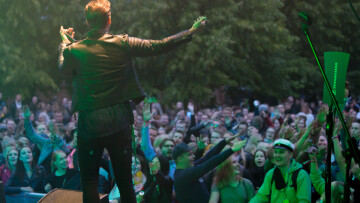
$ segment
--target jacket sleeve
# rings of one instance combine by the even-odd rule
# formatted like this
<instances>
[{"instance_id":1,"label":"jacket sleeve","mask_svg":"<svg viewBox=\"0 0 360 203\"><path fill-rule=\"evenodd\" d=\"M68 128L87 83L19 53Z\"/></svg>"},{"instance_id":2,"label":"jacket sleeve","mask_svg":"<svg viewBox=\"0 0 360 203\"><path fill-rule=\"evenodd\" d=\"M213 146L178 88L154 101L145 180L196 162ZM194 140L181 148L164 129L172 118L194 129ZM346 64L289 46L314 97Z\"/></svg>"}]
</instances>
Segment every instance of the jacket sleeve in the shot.
<instances>
[{"instance_id":1,"label":"jacket sleeve","mask_svg":"<svg viewBox=\"0 0 360 203\"><path fill-rule=\"evenodd\" d=\"M17 184L16 178L14 174L8 179L8 180L4 188L6 194L17 194L22 192L21 189L22 188L18 185Z\"/></svg>"},{"instance_id":2,"label":"jacket sleeve","mask_svg":"<svg viewBox=\"0 0 360 203\"><path fill-rule=\"evenodd\" d=\"M69 46L73 43L67 44L61 42L59 46L59 50L58 65L59 70L65 75L71 75L72 71L73 73L72 65L71 65L73 62L71 55L71 46Z\"/></svg>"},{"instance_id":3,"label":"jacket sleeve","mask_svg":"<svg viewBox=\"0 0 360 203\"><path fill-rule=\"evenodd\" d=\"M209 159L210 158L220 153L225 146L226 146L226 142L224 138L222 141L221 141L207 153L206 152L205 156L195 161L194 164L197 165L203 163Z\"/></svg>"},{"instance_id":4,"label":"jacket sleeve","mask_svg":"<svg viewBox=\"0 0 360 203\"><path fill-rule=\"evenodd\" d=\"M269 202L271 187L272 187L271 182L272 177L273 173L273 169L272 168L266 175L263 183L255 196L251 199L250 203L268 202Z\"/></svg>"},{"instance_id":5,"label":"jacket sleeve","mask_svg":"<svg viewBox=\"0 0 360 203\"><path fill-rule=\"evenodd\" d=\"M311 181L309 176L305 170L301 170L298 175L297 180L297 198L299 201L300 202L311 202ZM320 194L322 194L321 192Z\"/></svg>"},{"instance_id":6,"label":"jacket sleeve","mask_svg":"<svg viewBox=\"0 0 360 203\"><path fill-rule=\"evenodd\" d=\"M153 40L143 39L132 37L130 37L126 35L124 35L124 43L126 51L130 53L133 56L152 56L159 55L165 53L166 53L187 42L191 41L192 37L190 30L186 30L177 34L167 37L161 40Z\"/></svg>"},{"instance_id":7,"label":"jacket sleeve","mask_svg":"<svg viewBox=\"0 0 360 203\"><path fill-rule=\"evenodd\" d=\"M151 146L149 131L149 127L142 127L141 134L141 149L144 151L145 157L148 161L152 161L152 159L156 156L155 149L154 151L152 144Z\"/></svg>"},{"instance_id":8,"label":"jacket sleeve","mask_svg":"<svg viewBox=\"0 0 360 203\"><path fill-rule=\"evenodd\" d=\"M29 119L25 119L25 123L24 124L27 137L31 140L30 141L36 144L42 145L49 141L49 139L44 138L37 134L34 129L31 122L30 123Z\"/></svg>"},{"instance_id":9,"label":"jacket sleeve","mask_svg":"<svg viewBox=\"0 0 360 203\"><path fill-rule=\"evenodd\" d=\"M182 174L182 179L187 181L190 183L198 179L207 173L214 168L227 159L230 155L234 153L232 150L233 149L228 149L219 154L215 156L214 156L205 162L197 166L186 169L185 170Z\"/></svg>"},{"instance_id":10,"label":"jacket sleeve","mask_svg":"<svg viewBox=\"0 0 360 203\"><path fill-rule=\"evenodd\" d=\"M57 147L64 151L66 154L67 156L70 152L70 149L68 147L66 143L59 135L55 135L56 137L56 143Z\"/></svg>"}]
</instances>

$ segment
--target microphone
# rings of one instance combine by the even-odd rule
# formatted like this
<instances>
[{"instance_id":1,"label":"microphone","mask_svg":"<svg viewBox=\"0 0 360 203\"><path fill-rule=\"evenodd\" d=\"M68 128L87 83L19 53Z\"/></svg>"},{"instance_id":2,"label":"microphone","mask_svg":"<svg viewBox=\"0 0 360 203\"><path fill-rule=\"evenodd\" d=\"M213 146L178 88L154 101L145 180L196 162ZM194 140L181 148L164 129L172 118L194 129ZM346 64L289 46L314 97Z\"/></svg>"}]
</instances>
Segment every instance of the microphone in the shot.
<instances>
[{"instance_id":1,"label":"microphone","mask_svg":"<svg viewBox=\"0 0 360 203\"><path fill-rule=\"evenodd\" d=\"M299 12L299 16L304 20L307 26L310 26L312 22L311 23L311 18L307 13L303 12Z\"/></svg>"}]
</instances>

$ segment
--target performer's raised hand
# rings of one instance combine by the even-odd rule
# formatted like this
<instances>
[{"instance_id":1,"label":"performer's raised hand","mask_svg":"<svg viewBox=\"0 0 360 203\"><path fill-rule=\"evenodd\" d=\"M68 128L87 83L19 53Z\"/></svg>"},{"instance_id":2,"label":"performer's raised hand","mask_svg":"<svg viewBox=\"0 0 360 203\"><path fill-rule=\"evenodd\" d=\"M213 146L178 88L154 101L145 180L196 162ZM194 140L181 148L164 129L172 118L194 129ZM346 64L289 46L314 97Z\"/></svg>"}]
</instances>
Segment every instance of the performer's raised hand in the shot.
<instances>
[{"instance_id":1,"label":"performer's raised hand","mask_svg":"<svg viewBox=\"0 0 360 203\"><path fill-rule=\"evenodd\" d=\"M205 16L201 16L199 17L198 17L196 21L194 23L191 29L189 30L193 33L191 34L196 34L197 32L202 31L205 27L206 22L207 18Z\"/></svg>"},{"instance_id":2,"label":"performer's raised hand","mask_svg":"<svg viewBox=\"0 0 360 203\"><path fill-rule=\"evenodd\" d=\"M74 38L73 40L75 33L73 28L64 29L62 25L60 28L60 35L62 39L62 42L68 44L74 41ZM71 37L68 37L69 36Z\"/></svg>"}]
</instances>

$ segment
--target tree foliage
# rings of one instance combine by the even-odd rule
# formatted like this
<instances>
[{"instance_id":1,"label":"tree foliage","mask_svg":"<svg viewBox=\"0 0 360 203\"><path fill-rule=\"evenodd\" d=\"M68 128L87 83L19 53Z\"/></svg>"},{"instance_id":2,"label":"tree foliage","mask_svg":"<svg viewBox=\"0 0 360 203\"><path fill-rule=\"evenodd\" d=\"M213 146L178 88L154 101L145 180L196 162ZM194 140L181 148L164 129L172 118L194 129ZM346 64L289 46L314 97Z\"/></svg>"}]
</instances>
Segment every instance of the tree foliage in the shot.
<instances>
[{"instance_id":1,"label":"tree foliage","mask_svg":"<svg viewBox=\"0 0 360 203\"><path fill-rule=\"evenodd\" d=\"M150 95L161 97L164 102L169 103L174 101L191 99L198 103L205 103L210 101L216 88L225 87L241 87L249 89L258 97L274 96L278 98L290 95L311 94L321 96L323 83L310 48L300 28L302 24L297 12L305 11L313 16L313 24L310 30L322 59L323 51L344 51L352 54L347 78L353 85L353 91L357 93L360 83L357 79L360 73L357 69L359 65L359 24L353 15L347 2L338 0L318 1L303 0L299 1L271 0L221 0L173 1L155 0L151 1L135 0L112 0L112 25L110 32L117 34L125 33L142 38L160 39L191 27L192 21L201 15L207 16L208 22L205 31L195 36L191 42L168 54L156 57L140 58L134 60L142 85ZM60 39L58 34L60 25L75 28L77 40L85 36L87 30L83 10L87 2L83 0L60 0L56 1L36 0L28 1L14 0L10 1L0 0L1 5L0 10L0 91L7 96L12 96L18 92L28 97L37 91L48 92L57 91L63 78L58 74L57 67L58 46ZM355 3L354 8L360 8L360 3Z\"/></svg>"}]
</instances>

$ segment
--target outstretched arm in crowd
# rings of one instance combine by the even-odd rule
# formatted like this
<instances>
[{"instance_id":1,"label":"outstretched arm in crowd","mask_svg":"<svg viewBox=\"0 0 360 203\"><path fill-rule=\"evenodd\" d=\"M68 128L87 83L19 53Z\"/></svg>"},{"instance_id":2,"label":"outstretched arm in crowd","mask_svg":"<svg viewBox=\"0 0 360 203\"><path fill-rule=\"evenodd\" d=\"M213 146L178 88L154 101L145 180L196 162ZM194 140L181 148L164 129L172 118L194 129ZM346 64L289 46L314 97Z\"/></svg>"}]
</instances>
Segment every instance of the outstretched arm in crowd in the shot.
<instances>
[{"instance_id":1,"label":"outstretched arm in crowd","mask_svg":"<svg viewBox=\"0 0 360 203\"><path fill-rule=\"evenodd\" d=\"M144 151L145 157L148 161L152 161L153 159L156 155L156 153L152 145L151 145L149 129L149 122L152 117L152 113L150 111L150 105L149 103L145 103L143 109L143 116L144 124L141 130L141 149Z\"/></svg>"},{"instance_id":2,"label":"outstretched arm in crowd","mask_svg":"<svg viewBox=\"0 0 360 203\"><path fill-rule=\"evenodd\" d=\"M346 178L346 163L345 159L342 154L342 148L340 143L339 138L338 136L341 129L341 125L337 124L337 125L333 133L333 137L334 149L335 157L341 172L344 181Z\"/></svg>"},{"instance_id":3,"label":"outstretched arm in crowd","mask_svg":"<svg viewBox=\"0 0 360 203\"><path fill-rule=\"evenodd\" d=\"M313 123L311 123L306 129L305 131L298 142L295 145L296 152L294 153L294 157L297 157L298 153L299 155L302 150L305 142L308 139L309 135L313 128ZM299 133L301 133L300 131Z\"/></svg>"},{"instance_id":4,"label":"outstretched arm in crowd","mask_svg":"<svg viewBox=\"0 0 360 203\"><path fill-rule=\"evenodd\" d=\"M29 107L25 105L23 108L24 115L25 121L24 125L27 137L29 138L32 143L39 145L44 145L49 140L37 134L30 120L29 119L31 115L31 113Z\"/></svg>"},{"instance_id":5,"label":"outstretched arm in crowd","mask_svg":"<svg viewBox=\"0 0 360 203\"><path fill-rule=\"evenodd\" d=\"M197 136L196 133L200 133L198 132L193 130L194 127L196 127L196 122L194 114L194 107L192 103L189 103L188 107L188 111L189 110L191 114L190 121L190 126L189 126L187 131L183 139L183 142L187 144L192 140L190 139L192 134L194 134L196 136Z\"/></svg>"},{"instance_id":6,"label":"outstretched arm in crowd","mask_svg":"<svg viewBox=\"0 0 360 203\"><path fill-rule=\"evenodd\" d=\"M241 140L243 141L236 142L231 148L224 151L212 157L206 161L193 167L188 168L181 173L181 177L178 177L178 180L181 181L186 182L186 184L191 184L194 182L193 181L197 180L201 177L220 164L224 161L232 154L240 150L245 146L247 140Z\"/></svg>"},{"instance_id":7,"label":"outstretched arm in crowd","mask_svg":"<svg viewBox=\"0 0 360 203\"><path fill-rule=\"evenodd\" d=\"M319 169L317 163L316 153L312 153L314 154L309 154L311 161L311 166L310 175L311 181L315 189L318 193L318 194L322 195L324 193L325 189L325 181L322 177L321 175L322 173Z\"/></svg>"},{"instance_id":8,"label":"outstretched arm in crowd","mask_svg":"<svg viewBox=\"0 0 360 203\"><path fill-rule=\"evenodd\" d=\"M214 147L208 152L205 155L205 156L195 161L194 164L195 165L201 164L205 162L212 157L220 153L224 147L237 137L239 136L237 135L234 136L229 138L224 139L221 141Z\"/></svg>"}]
</instances>

